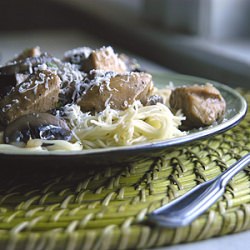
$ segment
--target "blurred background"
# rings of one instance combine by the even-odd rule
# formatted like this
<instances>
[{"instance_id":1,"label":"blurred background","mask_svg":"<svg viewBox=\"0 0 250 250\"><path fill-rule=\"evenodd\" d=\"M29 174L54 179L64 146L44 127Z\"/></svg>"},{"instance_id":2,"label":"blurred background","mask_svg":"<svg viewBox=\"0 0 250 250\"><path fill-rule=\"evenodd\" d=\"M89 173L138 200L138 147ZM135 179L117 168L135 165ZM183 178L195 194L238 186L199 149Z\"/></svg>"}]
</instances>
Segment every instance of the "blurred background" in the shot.
<instances>
[{"instance_id":1,"label":"blurred background","mask_svg":"<svg viewBox=\"0 0 250 250\"><path fill-rule=\"evenodd\" d=\"M1 0L0 7L1 11L0 20L0 65L26 48L39 45L41 49L61 58L65 50L83 46L88 46L95 48L105 45L111 45L118 51L124 51L136 57L148 70L159 71L169 70L180 73L199 76L218 81L233 86L248 87L250 78L250 1L245 0L124 0L23 0Z\"/></svg>"}]
</instances>

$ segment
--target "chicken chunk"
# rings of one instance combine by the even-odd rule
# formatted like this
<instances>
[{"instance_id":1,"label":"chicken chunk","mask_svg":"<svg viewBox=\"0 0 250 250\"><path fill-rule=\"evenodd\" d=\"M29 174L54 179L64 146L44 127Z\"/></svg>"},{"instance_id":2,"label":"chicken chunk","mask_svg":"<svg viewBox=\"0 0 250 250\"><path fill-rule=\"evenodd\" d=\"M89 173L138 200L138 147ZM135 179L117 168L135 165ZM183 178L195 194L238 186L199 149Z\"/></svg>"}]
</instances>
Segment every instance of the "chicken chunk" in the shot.
<instances>
[{"instance_id":1,"label":"chicken chunk","mask_svg":"<svg viewBox=\"0 0 250 250\"><path fill-rule=\"evenodd\" d=\"M140 100L142 103L146 103L148 97L152 94L153 88L152 75L145 73L131 72L133 73L122 75L118 75L111 77L109 82L106 80L100 84L94 85L87 90L86 94L83 94L79 100L78 99L78 104L84 112L93 111L99 112L105 109L106 105L109 104L111 108L120 110L124 110L136 100Z\"/></svg>"},{"instance_id":2,"label":"chicken chunk","mask_svg":"<svg viewBox=\"0 0 250 250\"><path fill-rule=\"evenodd\" d=\"M226 105L225 101L219 91L214 87L210 84L206 84L201 86L197 85L186 87L180 87L173 90L170 96L170 105L172 109L177 110L181 109L186 118L183 122L184 127L189 129L193 128L197 128L213 124L216 120L220 119L223 115L225 113Z\"/></svg>"},{"instance_id":3,"label":"chicken chunk","mask_svg":"<svg viewBox=\"0 0 250 250\"><path fill-rule=\"evenodd\" d=\"M60 88L61 81L57 75L49 71L40 71L40 70L35 73L30 75L27 79L13 87L9 94L3 97L0 101L0 121L6 125L20 116L34 112L45 112L55 107L58 101L58 97Z\"/></svg>"},{"instance_id":4,"label":"chicken chunk","mask_svg":"<svg viewBox=\"0 0 250 250\"><path fill-rule=\"evenodd\" d=\"M40 47L36 46L37 47L29 48L25 50L14 58L11 62L23 60L30 57L37 57L41 55L41 52Z\"/></svg>"},{"instance_id":5,"label":"chicken chunk","mask_svg":"<svg viewBox=\"0 0 250 250\"><path fill-rule=\"evenodd\" d=\"M114 53L113 49L110 47L104 47L98 50L93 50L89 56L84 62L82 66L82 70L86 72L88 72L92 70L92 69L99 70L107 71L111 71L122 74L126 72L127 71L127 67L124 61L120 59L118 55Z\"/></svg>"}]
</instances>

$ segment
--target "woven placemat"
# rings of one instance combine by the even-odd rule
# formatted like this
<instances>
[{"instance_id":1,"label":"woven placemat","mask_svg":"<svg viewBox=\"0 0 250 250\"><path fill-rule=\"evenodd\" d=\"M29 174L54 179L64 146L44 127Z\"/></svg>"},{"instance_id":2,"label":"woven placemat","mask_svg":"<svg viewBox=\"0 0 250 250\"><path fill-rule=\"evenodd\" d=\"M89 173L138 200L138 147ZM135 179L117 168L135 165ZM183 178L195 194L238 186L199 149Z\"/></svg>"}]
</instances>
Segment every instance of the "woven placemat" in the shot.
<instances>
[{"instance_id":1,"label":"woven placemat","mask_svg":"<svg viewBox=\"0 0 250 250\"><path fill-rule=\"evenodd\" d=\"M0 249L12 250L17 249L67 249L71 250L80 249L123 249L150 248L186 242L196 241L250 229L250 169L240 172L229 184L224 195L210 210L200 217L189 226L176 229L167 229L154 226L144 223L147 213L181 195L199 183L212 178L219 174L235 161L250 151L250 112L237 127L227 132L185 148L168 152L164 156L148 159L125 166L107 167L100 169L73 168L37 169L35 165L32 171L21 167L12 171L11 166L1 166L0 187ZM250 103L250 92L244 96Z\"/></svg>"}]
</instances>

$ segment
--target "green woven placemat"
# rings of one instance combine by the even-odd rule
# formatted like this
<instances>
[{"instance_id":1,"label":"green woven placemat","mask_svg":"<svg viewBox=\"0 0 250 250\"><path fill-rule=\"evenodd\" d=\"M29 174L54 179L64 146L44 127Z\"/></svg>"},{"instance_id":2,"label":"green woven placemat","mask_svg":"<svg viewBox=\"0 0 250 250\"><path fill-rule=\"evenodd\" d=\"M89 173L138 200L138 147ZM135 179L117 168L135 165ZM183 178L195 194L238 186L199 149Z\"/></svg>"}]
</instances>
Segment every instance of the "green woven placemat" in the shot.
<instances>
[{"instance_id":1,"label":"green woven placemat","mask_svg":"<svg viewBox=\"0 0 250 250\"><path fill-rule=\"evenodd\" d=\"M235 129L183 149L168 152L163 156L145 160L123 167L108 167L101 169L72 168L43 170L34 168L31 172L22 167L14 170L5 166L1 166L0 187L0 249L70 249L123 249L150 248L186 242L196 241L213 237L242 231L250 228L250 169L240 172L231 182L228 186L225 195L211 209L187 227L175 229L166 229L150 225L144 223L147 213L181 195L199 183L212 178L216 176L239 158L249 152L250 146L250 112L246 117ZM250 103L250 92L245 96Z\"/></svg>"}]
</instances>

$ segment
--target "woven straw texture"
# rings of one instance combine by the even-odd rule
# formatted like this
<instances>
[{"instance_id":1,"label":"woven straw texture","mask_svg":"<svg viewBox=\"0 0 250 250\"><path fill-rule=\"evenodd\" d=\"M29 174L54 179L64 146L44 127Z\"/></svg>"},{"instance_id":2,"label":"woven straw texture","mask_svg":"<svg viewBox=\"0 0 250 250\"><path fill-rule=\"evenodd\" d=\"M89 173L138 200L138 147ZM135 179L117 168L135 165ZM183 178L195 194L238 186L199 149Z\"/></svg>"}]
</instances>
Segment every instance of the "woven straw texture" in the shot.
<instances>
[{"instance_id":1,"label":"woven straw texture","mask_svg":"<svg viewBox=\"0 0 250 250\"><path fill-rule=\"evenodd\" d=\"M70 250L83 249L121 249L150 248L200 240L250 229L250 169L241 172L230 182L224 195L211 209L187 227L175 229L169 229L153 226L145 223L146 214L181 195L199 183L215 177L242 156L249 152L250 146L250 112L237 127L225 133L182 149L172 151L153 159L148 159L125 166L108 167L100 169L73 168L44 170L35 168L31 171L21 167L14 170L5 166L1 166L2 172L0 178L0 249L12 250L17 249L66 249ZM250 92L245 96L250 103Z\"/></svg>"}]
</instances>

